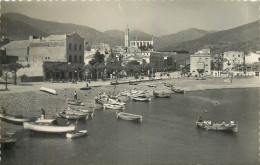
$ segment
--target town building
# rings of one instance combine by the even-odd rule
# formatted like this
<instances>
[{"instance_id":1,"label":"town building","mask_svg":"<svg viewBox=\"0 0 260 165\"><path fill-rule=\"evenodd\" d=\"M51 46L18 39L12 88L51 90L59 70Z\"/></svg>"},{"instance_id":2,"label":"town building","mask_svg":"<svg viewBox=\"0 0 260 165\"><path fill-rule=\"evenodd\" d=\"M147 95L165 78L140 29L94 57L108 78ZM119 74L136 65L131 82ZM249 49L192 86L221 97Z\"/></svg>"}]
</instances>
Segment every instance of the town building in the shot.
<instances>
[{"instance_id":1,"label":"town building","mask_svg":"<svg viewBox=\"0 0 260 165\"><path fill-rule=\"evenodd\" d=\"M28 64L31 66L28 68L21 69L17 72L17 76L36 77L37 80L41 79L42 80L66 80L76 78L83 79L84 77L83 73L84 61L84 38L80 37L75 31L71 34L57 35L51 35L47 37L43 38L39 38L31 36L30 35L29 40L18 41L14 41L4 46L7 56L13 56L18 57L18 61L24 64Z\"/></svg>"},{"instance_id":2,"label":"town building","mask_svg":"<svg viewBox=\"0 0 260 165\"><path fill-rule=\"evenodd\" d=\"M190 72L191 76L207 76L211 75L211 55L207 54L197 54L193 55L190 55Z\"/></svg>"},{"instance_id":3,"label":"town building","mask_svg":"<svg viewBox=\"0 0 260 165\"><path fill-rule=\"evenodd\" d=\"M245 64L252 64L258 62L260 62L260 51L259 53L255 53L251 52L246 55L245 56Z\"/></svg>"},{"instance_id":4,"label":"town building","mask_svg":"<svg viewBox=\"0 0 260 165\"><path fill-rule=\"evenodd\" d=\"M229 52L224 52L223 55L223 63L222 67L224 67L221 69L226 70L233 70L236 66L237 65L243 65L244 63L244 52L236 51L227 51Z\"/></svg>"}]
</instances>

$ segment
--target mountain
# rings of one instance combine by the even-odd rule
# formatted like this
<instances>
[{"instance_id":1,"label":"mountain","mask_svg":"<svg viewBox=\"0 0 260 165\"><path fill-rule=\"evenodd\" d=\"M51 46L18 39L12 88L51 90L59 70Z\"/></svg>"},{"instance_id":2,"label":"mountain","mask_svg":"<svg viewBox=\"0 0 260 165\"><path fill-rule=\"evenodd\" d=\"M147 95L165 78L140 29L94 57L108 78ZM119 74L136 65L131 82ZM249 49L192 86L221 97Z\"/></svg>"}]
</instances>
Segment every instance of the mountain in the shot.
<instances>
[{"instance_id":1,"label":"mountain","mask_svg":"<svg viewBox=\"0 0 260 165\"><path fill-rule=\"evenodd\" d=\"M259 44L259 23L260 22L256 21L251 23L234 28L227 30L206 34L203 36L197 39L192 40L174 44L166 47L164 47L164 49L171 50L186 50L190 52L194 52L202 48L206 45L212 49L214 54L215 53L221 52L224 50L228 50L247 51L245 52L251 51L255 51L260 48L258 42Z\"/></svg>"},{"instance_id":2,"label":"mountain","mask_svg":"<svg viewBox=\"0 0 260 165\"><path fill-rule=\"evenodd\" d=\"M205 35L211 33L208 31L192 28L190 29L181 31L175 34L165 35L158 38L158 42L155 42L155 47L159 50L166 50L163 48L167 47L165 48L169 47L174 44L187 41L196 39L201 37Z\"/></svg>"}]
</instances>

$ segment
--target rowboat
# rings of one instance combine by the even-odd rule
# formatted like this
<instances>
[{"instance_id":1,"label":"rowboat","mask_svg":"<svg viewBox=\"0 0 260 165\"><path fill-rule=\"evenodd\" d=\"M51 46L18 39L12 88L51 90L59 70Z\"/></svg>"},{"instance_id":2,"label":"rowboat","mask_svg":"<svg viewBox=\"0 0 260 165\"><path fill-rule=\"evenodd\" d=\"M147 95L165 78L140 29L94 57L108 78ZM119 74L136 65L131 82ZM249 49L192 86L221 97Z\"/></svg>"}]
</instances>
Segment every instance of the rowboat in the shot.
<instances>
[{"instance_id":1,"label":"rowboat","mask_svg":"<svg viewBox=\"0 0 260 165\"><path fill-rule=\"evenodd\" d=\"M79 100L69 99L67 99L66 102L67 104L79 106L84 106L84 103Z\"/></svg>"},{"instance_id":2,"label":"rowboat","mask_svg":"<svg viewBox=\"0 0 260 165\"><path fill-rule=\"evenodd\" d=\"M50 88L42 87L41 86L40 91L41 91L49 93L54 95L58 95L57 94L56 90Z\"/></svg>"},{"instance_id":3,"label":"rowboat","mask_svg":"<svg viewBox=\"0 0 260 165\"><path fill-rule=\"evenodd\" d=\"M106 109L111 109L118 110L123 109L126 107L124 105L116 104L109 104L105 103L107 104L103 104L104 111Z\"/></svg>"},{"instance_id":4,"label":"rowboat","mask_svg":"<svg viewBox=\"0 0 260 165\"><path fill-rule=\"evenodd\" d=\"M171 97L170 93L160 92L156 92L154 91L153 93L155 97L162 98L170 98Z\"/></svg>"},{"instance_id":5,"label":"rowboat","mask_svg":"<svg viewBox=\"0 0 260 165\"><path fill-rule=\"evenodd\" d=\"M77 109L73 109L69 107L67 108L69 109L76 112L86 114L91 117L93 117L94 113L94 110L89 110Z\"/></svg>"},{"instance_id":6,"label":"rowboat","mask_svg":"<svg viewBox=\"0 0 260 165\"><path fill-rule=\"evenodd\" d=\"M80 88L80 90L90 90L92 88L90 87L84 87Z\"/></svg>"},{"instance_id":7,"label":"rowboat","mask_svg":"<svg viewBox=\"0 0 260 165\"><path fill-rule=\"evenodd\" d=\"M212 124L210 120L206 121L201 121L197 120L196 122L196 126L202 128L206 129L207 130L225 131L229 131L236 132L238 131L238 123L233 122L235 121L230 121L230 123L226 124L225 122L221 123L214 123Z\"/></svg>"},{"instance_id":8,"label":"rowboat","mask_svg":"<svg viewBox=\"0 0 260 165\"><path fill-rule=\"evenodd\" d=\"M56 120L51 123L43 123L29 122L25 122L23 123L24 129L27 129L31 131L41 132L48 133L64 133L71 132L75 130L75 125L71 124L72 125L62 126L57 124Z\"/></svg>"},{"instance_id":9,"label":"rowboat","mask_svg":"<svg viewBox=\"0 0 260 165\"><path fill-rule=\"evenodd\" d=\"M185 91L181 89L177 89L173 87L173 88L170 89L176 93L185 93Z\"/></svg>"},{"instance_id":10,"label":"rowboat","mask_svg":"<svg viewBox=\"0 0 260 165\"><path fill-rule=\"evenodd\" d=\"M156 87L156 85L151 84L147 84L148 87Z\"/></svg>"},{"instance_id":11,"label":"rowboat","mask_svg":"<svg viewBox=\"0 0 260 165\"><path fill-rule=\"evenodd\" d=\"M76 120L79 119L83 119L87 120L89 115L87 113L77 112L73 111L75 112L72 111L64 110L63 111L58 113L57 116L59 116L66 119Z\"/></svg>"},{"instance_id":12,"label":"rowboat","mask_svg":"<svg viewBox=\"0 0 260 165\"><path fill-rule=\"evenodd\" d=\"M81 137L86 135L87 134L87 130L80 130L79 132L67 133L66 132L66 137L68 138L72 138L70 139Z\"/></svg>"},{"instance_id":13,"label":"rowboat","mask_svg":"<svg viewBox=\"0 0 260 165\"><path fill-rule=\"evenodd\" d=\"M116 115L117 118L120 119L129 120L138 121L142 122L143 117L140 115L133 114L122 112L117 112Z\"/></svg>"},{"instance_id":14,"label":"rowboat","mask_svg":"<svg viewBox=\"0 0 260 165\"><path fill-rule=\"evenodd\" d=\"M31 120L29 119L23 118L19 116L15 116L9 115L0 114L0 119L4 119L3 120L19 124L22 124L24 122L28 122Z\"/></svg>"},{"instance_id":15,"label":"rowboat","mask_svg":"<svg viewBox=\"0 0 260 165\"><path fill-rule=\"evenodd\" d=\"M143 97L137 96L139 97L133 97L131 98L135 101L147 102L151 101L151 97Z\"/></svg>"}]
</instances>

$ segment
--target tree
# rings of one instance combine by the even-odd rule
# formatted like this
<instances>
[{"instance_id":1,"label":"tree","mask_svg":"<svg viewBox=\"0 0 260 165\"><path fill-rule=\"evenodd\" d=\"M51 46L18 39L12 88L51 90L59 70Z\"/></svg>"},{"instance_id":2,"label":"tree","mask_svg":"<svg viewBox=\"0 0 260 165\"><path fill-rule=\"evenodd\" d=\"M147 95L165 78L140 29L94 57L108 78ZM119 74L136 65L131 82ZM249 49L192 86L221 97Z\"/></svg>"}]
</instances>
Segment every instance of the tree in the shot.
<instances>
[{"instance_id":1,"label":"tree","mask_svg":"<svg viewBox=\"0 0 260 165\"><path fill-rule=\"evenodd\" d=\"M17 74L16 74L19 69L26 67L31 67L29 65L25 66L24 66L20 63L8 63L10 64L7 64L3 65L5 64L2 65L3 69L3 70L11 72L15 73L14 74L14 85L17 85Z\"/></svg>"}]
</instances>

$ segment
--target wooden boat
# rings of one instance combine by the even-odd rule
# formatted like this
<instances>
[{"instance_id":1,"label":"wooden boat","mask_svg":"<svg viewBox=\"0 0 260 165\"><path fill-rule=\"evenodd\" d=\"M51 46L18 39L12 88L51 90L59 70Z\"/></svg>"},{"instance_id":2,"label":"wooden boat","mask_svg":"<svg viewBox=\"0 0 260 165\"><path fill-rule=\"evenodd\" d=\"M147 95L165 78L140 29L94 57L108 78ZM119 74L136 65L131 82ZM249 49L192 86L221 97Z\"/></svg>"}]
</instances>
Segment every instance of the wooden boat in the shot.
<instances>
[{"instance_id":1,"label":"wooden boat","mask_svg":"<svg viewBox=\"0 0 260 165\"><path fill-rule=\"evenodd\" d=\"M80 90L90 90L92 88L90 87L84 87L80 88Z\"/></svg>"},{"instance_id":2,"label":"wooden boat","mask_svg":"<svg viewBox=\"0 0 260 165\"><path fill-rule=\"evenodd\" d=\"M147 84L148 87L156 87L156 85L151 84Z\"/></svg>"},{"instance_id":3,"label":"wooden boat","mask_svg":"<svg viewBox=\"0 0 260 165\"><path fill-rule=\"evenodd\" d=\"M162 98L170 98L171 97L170 93L160 92L156 92L154 91L153 93L155 97Z\"/></svg>"},{"instance_id":4,"label":"wooden boat","mask_svg":"<svg viewBox=\"0 0 260 165\"><path fill-rule=\"evenodd\" d=\"M69 99L67 99L66 102L67 104L79 106L84 106L84 103L79 100Z\"/></svg>"},{"instance_id":5,"label":"wooden boat","mask_svg":"<svg viewBox=\"0 0 260 165\"><path fill-rule=\"evenodd\" d=\"M74 139L72 138L77 138L87 135L87 130L79 130L81 131L70 133L66 133L66 137L69 138Z\"/></svg>"},{"instance_id":6,"label":"wooden boat","mask_svg":"<svg viewBox=\"0 0 260 165\"><path fill-rule=\"evenodd\" d=\"M138 121L142 122L143 117L141 115L137 115L123 112L117 112L116 115L117 118L120 119L129 120Z\"/></svg>"},{"instance_id":7,"label":"wooden boat","mask_svg":"<svg viewBox=\"0 0 260 165\"><path fill-rule=\"evenodd\" d=\"M221 123L214 123L212 124L210 120L206 121L198 120L196 122L196 126L202 128L206 129L207 130L225 131L229 131L236 132L238 131L238 124L234 124L236 123L234 121L230 121L230 123L226 124L225 122Z\"/></svg>"},{"instance_id":8,"label":"wooden boat","mask_svg":"<svg viewBox=\"0 0 260 165\"><path fill-rule=\"evenodd\" d=\"M71 110L81 113L87 114L89 118L90 117L93 117L94 113L94 110L90 110L76 109L71 109ZM69 107L68 106L68 108L69 108Z\"/></svg>"},{"instance_id":9,"label":"wooden boat","mask_svg":"<svg viewBox=\"0 0 260 165\"><path fill-rule=\"evenodd\" d=\"M120 95L123 96L129 96L130 94L130 92L128 91L123 91L125 92L120 92Z\"/></svg>"},{"instance_id":10,"label":"wooden boat","mask_svg":"<svg viewBox=\"0 0 260 165\"><path fill-rule=\"evenodd\" d=\"M58 113L57 116L59 116L66 119L76 120L79 119L83 119L87 120L88 119L88 115L87 113L77 112L73 111L75 112L72 111L64 110L63 111Z\"/></svg>"},{"instance_id":11,"label":"wooden boat","mask_svg":"<svg viewBox=\"0 0 260 165\"><path fill-rule=\"evenodd\" d=\"M107 104L103 104L104 111L106 109L111 109L118 110L123 109L126 107L124 105L116 104L109 104L105 103Z\"/></svg>"},{"instance_id":12,"label":"wooden boat","mask_svg":"<svg viewBox=\"0 0 260 165\"><path fill-rule=\"evenodd\" d=\"M40 91L41 91L49 93L54 95L58 95L57 94L56 90L50 88L42 87L41 86Z\"/></svg>"},{"instance_id":13,"label":"wooden boat","mask_svg":"<svg viewBox=\"0 0 260 165\"><path fill-rule=\"evenodd\" d=\"M55 122L53 121L57 119L43 119L39 118L34 122L39 123L50 123Z\"/></svg>"},{"instance_id":14,"label":"wooden boat","mask_svg":"<svg viewBox=\"0 0 260 165\"><path fill-rule=\"evenodd\" d=\"M0 114L0 119L4 119L3 120L19 124L22 124L24 122L28 122L31 120L29 119L24 118L21 116L16 116L8 115Z\"/></svg>"},{"instance_id":15,"label":"wooden boat","mask_svg":"<svg viewBox=\"0 0 260 165\"><path fill-rule=\"evenodd\" d=\"M151 101L151 97L143 97L137 96L139 97L133 97L131 98L135 101L147 102Z\"/></svg>"},{"instance_id":16,"label":"wooden boat","mask_svg":"<svg viewBox=\"0 0 260 165\"><path fill-rule=\"evenodd\" d=\"M181 89L178 89L172 88L172 92L173 91L176 93L181 93L181 94L185 93L185 91Z\"/></svg>"},{"instance_id":17,"label":"wooden boat","mask_svg":"<svg viewBox=\"0 0 260 165\"><path fill-rule=\"evenodd\" d=\"M48 133L64 133L71 132L75 130L75 125L73 124L64 126L60 125L58 125L56 120L51 123L43 123L29 122L25 122L23 123L24 129L27 129L31 131L41 132Z\"/></svg>"}]
</instances>

